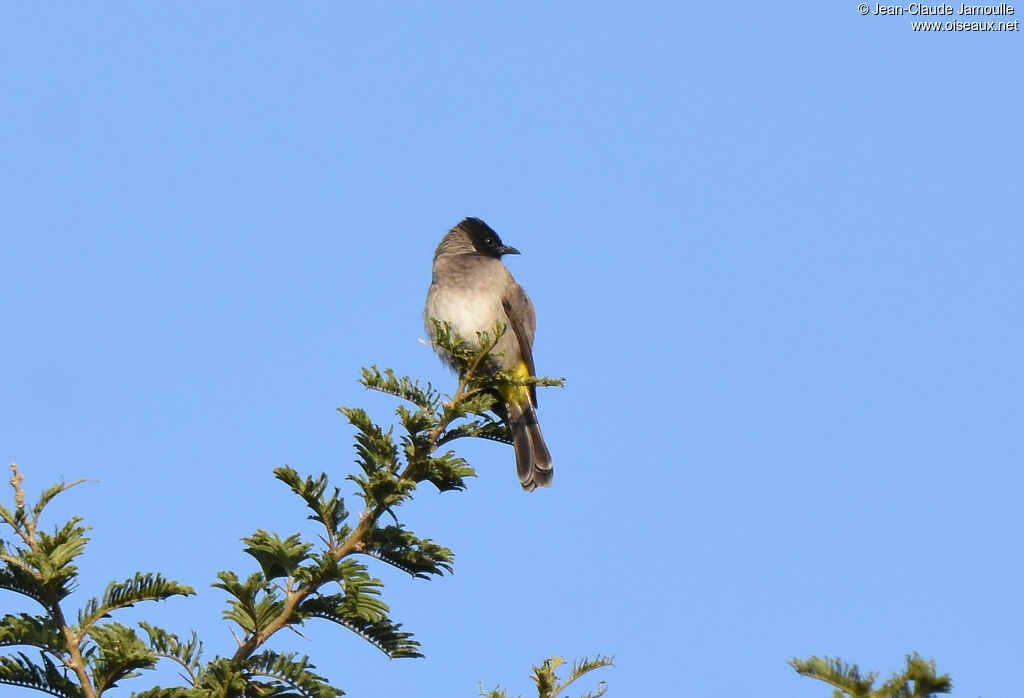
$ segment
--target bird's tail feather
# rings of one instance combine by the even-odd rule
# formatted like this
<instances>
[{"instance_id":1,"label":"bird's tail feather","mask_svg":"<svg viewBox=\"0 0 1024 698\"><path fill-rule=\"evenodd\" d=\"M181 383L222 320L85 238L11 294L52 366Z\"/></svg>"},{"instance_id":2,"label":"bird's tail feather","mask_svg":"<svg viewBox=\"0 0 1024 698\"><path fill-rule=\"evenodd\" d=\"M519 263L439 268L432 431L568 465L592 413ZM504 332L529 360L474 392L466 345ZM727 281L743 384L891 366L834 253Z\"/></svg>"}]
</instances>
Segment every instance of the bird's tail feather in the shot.
<instances>
[{"instance_id":1,"label":"bird's tail feather","mask_svg":"<svg viewBox=\"0 0 1024 698\"><path fill-rule=\"evenodd\" d=\"M519 479L524 490L531 491L538 487L547 487L551 485L553 474L552 459L544 440L537 418L536 410L528 399L519 404L511 403L507 405L510 426L512 434Z\"/></svg>"}]
</instances>

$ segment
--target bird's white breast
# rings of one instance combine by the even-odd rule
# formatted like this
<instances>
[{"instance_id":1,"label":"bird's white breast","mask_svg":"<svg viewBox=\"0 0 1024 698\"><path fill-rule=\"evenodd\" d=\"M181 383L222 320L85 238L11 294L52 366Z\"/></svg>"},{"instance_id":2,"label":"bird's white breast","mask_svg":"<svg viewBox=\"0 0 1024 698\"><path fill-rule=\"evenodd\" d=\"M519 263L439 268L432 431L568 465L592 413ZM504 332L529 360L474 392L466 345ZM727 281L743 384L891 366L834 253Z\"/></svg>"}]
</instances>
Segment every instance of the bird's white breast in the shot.
<instances>
[{"instance_id":1,"label":"bird's white breast","mask_svg":"<svg viewBox=\"0 0 1024 698\"><path fill-rule=\"evenodd\" d=\"M477 332L494 333L495 318L505 318L504 310L493 294L483 294L474 289L465 287L450 287L434 290L429 308L434 318L441 322L448 322L455 332L466 339L475 339Z\"/></svg>"},{"instance_id":2,"label":"bird's white breast","mask_svg":"<svg viewBox=\"0 0 1024 698\"><path fill-rule=\"evenodd\" d=\"M427 332L434 338L431 319L449 324L455 333L465 340L475 342L478 332L485 332L494 337L496 321L508 324L508 319L501 301L509 285L515 283L508 271L500 261L466 254L435 263L433 282L429 290L424 312ZM512 328L508 327L505 335L499 340L492 353L502 368L511 368L521 357L518 341Z\"/></svg>"}]
</instances>

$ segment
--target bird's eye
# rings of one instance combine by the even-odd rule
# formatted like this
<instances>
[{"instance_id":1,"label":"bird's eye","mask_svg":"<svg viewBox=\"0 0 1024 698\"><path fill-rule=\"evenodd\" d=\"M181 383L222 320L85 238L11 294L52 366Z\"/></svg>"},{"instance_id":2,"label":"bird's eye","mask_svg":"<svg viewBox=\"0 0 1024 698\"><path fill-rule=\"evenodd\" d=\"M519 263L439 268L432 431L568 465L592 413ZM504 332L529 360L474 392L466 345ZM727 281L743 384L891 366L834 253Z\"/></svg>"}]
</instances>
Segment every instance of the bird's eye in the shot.
<instances>
[{"instance_id":1,"label":"bird's eye","mask_svg":"<svg viewBox=\"0 0 1024 698\"><path fill-rule=\"evenodd\" d=\"M489 246L493 246L496 244L496 240L492 237L488 237L485 241L485 244Z\"/></svg>"}]
</instances>

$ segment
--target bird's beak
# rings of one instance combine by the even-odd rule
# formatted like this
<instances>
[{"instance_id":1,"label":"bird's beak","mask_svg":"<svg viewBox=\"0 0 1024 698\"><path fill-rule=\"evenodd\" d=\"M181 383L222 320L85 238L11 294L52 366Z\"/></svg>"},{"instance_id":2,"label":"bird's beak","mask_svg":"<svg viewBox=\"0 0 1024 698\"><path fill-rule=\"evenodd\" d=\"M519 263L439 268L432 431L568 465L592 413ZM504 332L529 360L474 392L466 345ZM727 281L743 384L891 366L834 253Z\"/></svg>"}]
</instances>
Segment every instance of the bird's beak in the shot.
<instances>
[{"instance_id":1,"label":"bird's beak","mask_svg":"<svg viewBox=\"0 0 1024 698\"><path fill-rule=\"evenodd\" d=\"M498 250L501 255L511 254L516 255L521 254L519 250L510 246L506 246L502 245Z\"/></svg>"}]
</instances>

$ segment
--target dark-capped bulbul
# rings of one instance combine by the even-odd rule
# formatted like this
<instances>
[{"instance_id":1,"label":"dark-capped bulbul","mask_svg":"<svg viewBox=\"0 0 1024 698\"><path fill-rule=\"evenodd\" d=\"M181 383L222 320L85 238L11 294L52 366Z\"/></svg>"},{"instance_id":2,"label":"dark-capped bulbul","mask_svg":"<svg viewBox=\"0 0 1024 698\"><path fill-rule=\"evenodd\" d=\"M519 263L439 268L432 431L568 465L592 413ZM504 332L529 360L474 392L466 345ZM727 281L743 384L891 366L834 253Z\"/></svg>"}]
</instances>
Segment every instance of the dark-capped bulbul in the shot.
<instances>
[{"instance_id":1,"label":"dark-capped bulbul","mask_svg":"<svg viewBox=\"0 0 1024 698\"><path fill-rule=\"evenodd\" d=\"M503 255L520 254L517 249L503 244L497 233L479 218L468 217L452 228L440 241L433 256L432 278L424 310L426 330L432 342L437 339L433 320L449 324L453 333L470 342L482 331L492 336L499 321L507 327L505 334L500 337L490 356L493 366L519 379L536 375L532 350L536 324L534 305L502 261ZM553 477L552 461L537 419L535 386L508 386L500 390L513 442L519 478L523 489L529 491L550 485ZM454 368L451 358L438 348L441 359Z\"/></svg>"}]
</instances>

